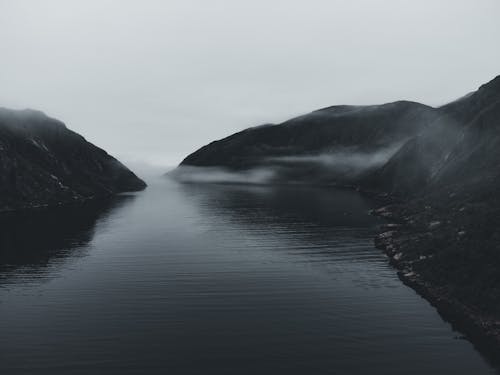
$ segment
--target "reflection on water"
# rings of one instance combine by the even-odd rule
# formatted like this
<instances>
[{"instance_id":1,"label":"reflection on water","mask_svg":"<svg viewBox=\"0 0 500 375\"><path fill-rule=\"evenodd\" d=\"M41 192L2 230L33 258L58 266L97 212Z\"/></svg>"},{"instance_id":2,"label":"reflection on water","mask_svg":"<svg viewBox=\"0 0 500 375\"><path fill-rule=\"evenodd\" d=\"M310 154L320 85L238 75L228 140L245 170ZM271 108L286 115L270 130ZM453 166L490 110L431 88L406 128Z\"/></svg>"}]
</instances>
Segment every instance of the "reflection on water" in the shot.
<instances>
[{"instance_id":1,"label":"reflection on water","mask_svg":"<svg viewBox=\"0 0 500 375\"><path fill-rule=\"evenodd\" d=\"M160 374L401 374L486 374L492 371L467 341L453 339L456 335L429 305L401 283L380 252L372 247L372 237L379 220L367 215L371 203L354 192L301 187L282 187L210 185L181 185L168 180L155 183L132 199L125 199L83 210L62 210L48 216L42 213L3 220L2 248L0 290L0 371L7 374Z\"/></svg>"},{"instance_id":2,"label":"reflection on water","mask_svg":"<svg viewBox=\"0 0 500 375\"><path fill-rule=\"evenodd\" d=\"M202 209L206 207L205 214L212 215L229 215L249 225L272 224L288 223L294 225L301 223L332 227L355 227L362 228L378 223L377 219L366 214L371 203L359 195L347 190L336 190L334 195L329 189L303 186L286 186L272 187L268 186L206 185L186 184L183 191L190 199L197 200Z\"/></svg>"},{"instance_id":3,"label":"reflection on water","mask_svg":"<svg viewBox=\"0 0 500 375\"><path fill-rule=\"evenodd\" d=\"M54 266L63 265L66 258L83 256L86 252L85 246L91 241L94 235L96 225L114 210L124 205L134 197L130 195L122 195L116 197L63 207L6 213L0 216L0 283L5 283L9 277L17 277L16 282L29 279L30 275L38 278L52 271Z\"/></svg>"}]
</instances>

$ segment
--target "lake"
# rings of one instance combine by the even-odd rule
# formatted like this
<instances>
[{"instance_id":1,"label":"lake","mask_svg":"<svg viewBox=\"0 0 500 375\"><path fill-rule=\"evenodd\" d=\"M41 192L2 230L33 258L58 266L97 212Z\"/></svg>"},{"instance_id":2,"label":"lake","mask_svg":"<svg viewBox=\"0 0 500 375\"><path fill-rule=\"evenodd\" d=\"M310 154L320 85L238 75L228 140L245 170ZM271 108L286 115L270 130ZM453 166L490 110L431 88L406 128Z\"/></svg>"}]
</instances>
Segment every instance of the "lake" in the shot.
<instances>
[{"instance_id":1,"label":"lake","mask_svg":"<svg viewBox=\"0 0 500 375\"><path fill-rule=\"evenodd\" d=\"M307 187L180 184L167 178L151 180L148 190L75 207L0 216L0 374L7 374L417 374L491 374L496 372L468 341L461 339L428 303L402 284L382 253L373 247L373 237L382 221L367 214L375 203L352 191Z\"/></svg>"}]
</instances>

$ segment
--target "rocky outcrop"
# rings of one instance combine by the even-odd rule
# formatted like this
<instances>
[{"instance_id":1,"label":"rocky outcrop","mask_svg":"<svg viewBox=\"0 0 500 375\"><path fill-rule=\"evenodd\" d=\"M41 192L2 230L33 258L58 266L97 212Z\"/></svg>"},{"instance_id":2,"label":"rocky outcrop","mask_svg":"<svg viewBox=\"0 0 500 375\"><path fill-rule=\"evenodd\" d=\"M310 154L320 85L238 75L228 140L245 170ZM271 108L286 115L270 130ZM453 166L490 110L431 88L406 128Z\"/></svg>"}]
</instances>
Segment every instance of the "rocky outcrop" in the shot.
<instances>
[{"instance_id":1,"label":"rocky outcrop","mask_svg":"<svg viewBox=\"0 0 500 375\"><path fill-rule=\"evenodd\" d=\"M30 110L12 110L0 108L0 211L59 205L87 200L92 198L103 197L126 191L137 191L145 188L146 184L122 164L103 150L88 142L80 135L68 129L62 122L48 117L41 112Z\"/></svg>"}]
</instances>

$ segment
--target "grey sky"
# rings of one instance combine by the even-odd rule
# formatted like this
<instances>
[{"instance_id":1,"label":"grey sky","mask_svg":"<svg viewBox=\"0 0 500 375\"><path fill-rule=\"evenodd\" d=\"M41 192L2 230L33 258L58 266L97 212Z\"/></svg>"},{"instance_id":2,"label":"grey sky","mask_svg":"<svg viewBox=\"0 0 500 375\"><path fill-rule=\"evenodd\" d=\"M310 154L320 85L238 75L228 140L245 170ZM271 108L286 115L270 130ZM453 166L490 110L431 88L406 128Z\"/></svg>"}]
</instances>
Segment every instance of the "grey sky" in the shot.
<instances>
[{"instance_id":1,"label":"grey sky","mask_svg":"<svg viewBox=\"0 0 500 375\"><path fill-rule=\"evenodd\" d=\"M476 88L500 73L500 1L496 0L331 0L327 1L313 0L188 0L140 1L0 0L0 106L39 109L61 120L93 142L126 161L140 160L156 164L173 165L199 146L243 128L266 122L278 122L310 110L335 104L367 104L407 99L437 106Z\"/></svg>"}]
</instances>

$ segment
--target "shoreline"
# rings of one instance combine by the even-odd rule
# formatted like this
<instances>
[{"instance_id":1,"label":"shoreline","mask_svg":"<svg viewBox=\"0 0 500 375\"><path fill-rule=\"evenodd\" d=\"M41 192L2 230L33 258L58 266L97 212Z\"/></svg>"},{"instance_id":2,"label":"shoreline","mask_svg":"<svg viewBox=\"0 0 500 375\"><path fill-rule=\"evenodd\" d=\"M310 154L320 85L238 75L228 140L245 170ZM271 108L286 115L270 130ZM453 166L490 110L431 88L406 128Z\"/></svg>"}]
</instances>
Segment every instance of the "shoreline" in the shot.
<instances>
[{"instance_id":1,"label":"shoreline","mask_svg":"<svg viewBox=\"0 0 500 375\"><path fill-rule=\"evenodd\" d=\"M381 231L374 239L375 248L382 250L389 259L389 264L395 268L399 279L407 286L411 288L434 307L443 319L452 325L452 329L462 334L464 339L468 340L495 368L500 368L500 319L481 311L479 308L462 302L452 294L449 287L436 285L418 272L414 266L420 262L432 258L432 256L422 256L418 258L408 259L409 243L418 243L422 234L414 230L405 222L409 217L404 218L395 213L389 205L371 211L371 214L387 219L389 223L382 226Z\"/></svg>"},{"instance_id":2,"label":"shoreline","mask_svg":"<svg viewBox=\"0 0 500 375\"><path fill-rule=\"evenodd\" d=\"M107 200L126 195L132 195L140 192L146 189L147 186L140 190L123 191L106 194L87 196L76 197L71 199L61 200L48 203L34 203L13 207L0 207L0 215L4 215L20 213L28 213L34 211L72 207L77 207L88 203L101 201L102 200Z\"/></svg>"}]
</instances>

